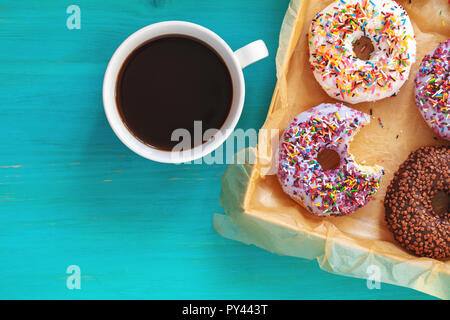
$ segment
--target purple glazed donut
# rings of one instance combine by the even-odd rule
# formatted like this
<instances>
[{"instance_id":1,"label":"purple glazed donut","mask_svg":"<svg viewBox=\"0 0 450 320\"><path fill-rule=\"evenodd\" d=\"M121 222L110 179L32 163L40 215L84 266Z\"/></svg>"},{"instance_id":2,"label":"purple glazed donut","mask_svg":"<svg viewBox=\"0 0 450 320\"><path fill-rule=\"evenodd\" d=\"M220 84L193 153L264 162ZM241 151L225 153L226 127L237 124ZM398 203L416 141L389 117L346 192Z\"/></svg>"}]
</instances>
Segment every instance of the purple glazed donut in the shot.
<instances>
[{"instance_id":1,"label":"purple glazed donut","mask_svg":"<svg viewBox=\"0 0 450 320\"><path fill-rule=\"evenodd\" d=\"M290 123L282 136L280 143L279 162L277 175L284 192L315 215L326 217L347 215L366 205L378 190L384 170L379 166L369 167L358 165L349 151L349 143L360 127L370 122L370 116L364 113L347 107L342 104L332 104L324 103L300 114ZM324 170L317 160L318 153L326 149L334 150L340 157L340 164L336 169Z\"/></svg>"},{"instance_id":2,"label":"purple glazed donut","mask_svg":"<svg viewBox=\"0 0 450 320\"><path fill-rule=\"evenodd\" d=\"M449 114L450 102L449 96L450 86L449 72L450 52L450 39L441 44L429 54L424 57L420 66L418 74L415 80L415 90L416 104L426 122L438 135L445 139L450 140L450 118Z\"/></svg>"}]
</instances>

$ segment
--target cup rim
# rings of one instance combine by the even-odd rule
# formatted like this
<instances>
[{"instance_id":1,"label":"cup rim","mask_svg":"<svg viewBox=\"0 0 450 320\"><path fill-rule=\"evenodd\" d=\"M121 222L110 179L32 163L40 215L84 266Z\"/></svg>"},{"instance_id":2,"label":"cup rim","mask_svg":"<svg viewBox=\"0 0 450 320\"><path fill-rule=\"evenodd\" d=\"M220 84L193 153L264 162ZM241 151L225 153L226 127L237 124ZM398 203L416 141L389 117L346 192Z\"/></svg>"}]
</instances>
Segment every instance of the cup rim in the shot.
<instances>
[{"instance_id":1,"label":"cup rim","mask_svg":"<svg viewBox=\"0 0 450 320\"><path fill-rule=\"evenodd\" d=\"M154 161L166 163L179 163L192 161L200 158L210 153L222 145L232 132L237 124L242 112L245 94L245 84L241 67L238 60L233 51L223 39L211 30L194 23L183 21L165 21L152 24L137 30L125 39L115 51L109 62L104 75L102 92L104 109L108 122L119 140L134 152L143 157ZM146 144L133 135L127 127L120 116L116 101L116 85L119 72L127 58L134 50L147 41L165 35L172 35L174 34L185 35L199 40L209 45L222 58L230 73L233 89L233 101L228 115L221 128L217 128L220 132L207 141L193 148L180 151L170 151L157 149ZM173 32L176 28L179 32ZM195 36L190 33L197 33ZM222 54L226 52L226 57Z\"/></svg>"}]
</instances>

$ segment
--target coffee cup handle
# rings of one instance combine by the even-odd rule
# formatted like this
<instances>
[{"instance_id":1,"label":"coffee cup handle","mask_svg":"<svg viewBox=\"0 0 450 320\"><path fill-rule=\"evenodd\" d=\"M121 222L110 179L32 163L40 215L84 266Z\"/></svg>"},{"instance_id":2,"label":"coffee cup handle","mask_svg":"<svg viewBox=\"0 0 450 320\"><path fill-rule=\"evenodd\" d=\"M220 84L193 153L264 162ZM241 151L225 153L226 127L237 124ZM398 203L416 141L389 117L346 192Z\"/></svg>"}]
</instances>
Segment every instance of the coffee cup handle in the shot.
<instances>
[{"instance_id":1,"label":"coffee cup handle","mask_svg":"<svg viewBox=\"0 0 450 320\"><path fill-rule=\"evenodd\" d=\"M256 41L252 42L241 48L235 51L234 53L239 62L242 69L253 63L258 61L268 56L268 50L265 44L261 39Z\"/></svg>"}]
</instances>

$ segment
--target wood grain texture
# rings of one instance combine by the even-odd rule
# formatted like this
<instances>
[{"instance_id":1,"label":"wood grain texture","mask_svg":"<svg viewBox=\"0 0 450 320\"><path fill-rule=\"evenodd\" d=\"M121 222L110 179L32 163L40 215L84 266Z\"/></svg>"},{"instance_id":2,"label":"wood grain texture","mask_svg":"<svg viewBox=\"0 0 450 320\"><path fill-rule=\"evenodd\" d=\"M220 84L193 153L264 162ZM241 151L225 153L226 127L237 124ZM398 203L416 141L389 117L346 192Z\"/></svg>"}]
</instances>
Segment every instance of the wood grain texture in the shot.
<instances>
[{"instance_id":1,"label":"wood grain texture","mask_svg":"<svg viewBox=\"0 0 450 320\"><path fill-rule=\"evenodd\" d=\"M223 212L218 200L225 165L170 165L151 162L132 153L115 137L104 116L101 95L103 75L109 59L117 46L132 32L154 22L177 19L195 22L212 29L235 49L261 37L271 52L269 58L245 69L247 92L245 107L238 128L260 128L264 120L275 83L275 58L279 29L289 0L167 0L93 1L81 0L70 3L60 1L12 1L0 0L0 222L0 298L39 298L88 299L99 298L166 299L170 298L311 299L355 298L374 299L386 298L415 299L430 297L412 290L383 284L381 290L368 290L365 281L329 274L319 269L316 262L274 255L254 247L221 238L212 228L212 213ZM81 290L67 290L65 269L72 264L79 265L82 273ZM69 3L81 7L81 30L68 30L66 9Z\"/></svg>"}]
</instances>

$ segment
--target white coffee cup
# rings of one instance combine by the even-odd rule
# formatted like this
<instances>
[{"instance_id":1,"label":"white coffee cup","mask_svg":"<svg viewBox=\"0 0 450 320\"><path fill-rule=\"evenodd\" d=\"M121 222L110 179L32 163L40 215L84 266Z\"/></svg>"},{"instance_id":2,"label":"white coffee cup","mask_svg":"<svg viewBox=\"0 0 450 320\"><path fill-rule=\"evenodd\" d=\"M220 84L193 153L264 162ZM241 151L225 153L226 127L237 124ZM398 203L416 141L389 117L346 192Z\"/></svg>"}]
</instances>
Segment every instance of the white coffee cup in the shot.
<instances>
[{"instance_id":1,"label":"white coffee cup","mask_svg":"<svg viewBox=\"0 0 450 320\"><path fill-rule=\"evenodd\" d=\"M177 163L191 161L204 156L218 148L228 137L234 129L240 117L244 103L245 91L245 84L242 69L259 60L268 56L267 48L262 40L255 41L233 52L225 41L209 29L193 23L178 21L167 21L150 25L139 30L128 37L117 49L113 55L107 67L103 84L103 100L105 112L110 125L117 136L126 146L136 153L148 159L160 162L171 163ZM118 75L125 60L134 50L147 41L165 35L185 35L199 40L211 46L221 57L227 66L231 76L233 89L232 105L227 118L217 134L202 144L188 150L174 151L166 151L157 149L145 144L134 136L128 129L120 116L116 102L116 87Z\"/></svg>"}]
</instances>

